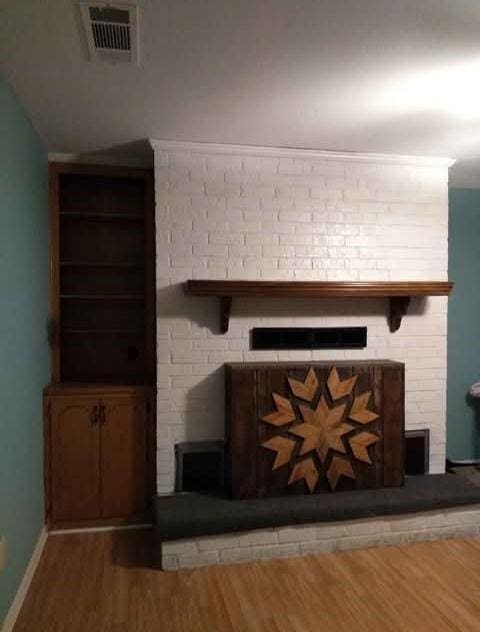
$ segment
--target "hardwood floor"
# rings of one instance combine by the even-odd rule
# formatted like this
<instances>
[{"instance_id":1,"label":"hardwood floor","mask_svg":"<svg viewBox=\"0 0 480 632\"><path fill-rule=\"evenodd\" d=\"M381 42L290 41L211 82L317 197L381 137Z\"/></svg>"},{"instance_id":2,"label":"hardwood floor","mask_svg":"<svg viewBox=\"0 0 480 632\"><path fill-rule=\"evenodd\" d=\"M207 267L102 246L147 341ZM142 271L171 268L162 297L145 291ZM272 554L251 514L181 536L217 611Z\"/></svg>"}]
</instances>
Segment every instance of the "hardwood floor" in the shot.
<instances>
[{"instance_id":1,"label":"hardwood floor","mask_svg":"<svg viewBox=\"0 0 480 632\"><path fill-rule=\"evenodd\" d=\"M149 568L149 531L129 531L51 536L48 542L15 628L15 632L340 632L368 632L480 631L480 538L419 543L407 546L372 549L245 564L214 567L168 573Z\"/></svg>"}]
</instances>

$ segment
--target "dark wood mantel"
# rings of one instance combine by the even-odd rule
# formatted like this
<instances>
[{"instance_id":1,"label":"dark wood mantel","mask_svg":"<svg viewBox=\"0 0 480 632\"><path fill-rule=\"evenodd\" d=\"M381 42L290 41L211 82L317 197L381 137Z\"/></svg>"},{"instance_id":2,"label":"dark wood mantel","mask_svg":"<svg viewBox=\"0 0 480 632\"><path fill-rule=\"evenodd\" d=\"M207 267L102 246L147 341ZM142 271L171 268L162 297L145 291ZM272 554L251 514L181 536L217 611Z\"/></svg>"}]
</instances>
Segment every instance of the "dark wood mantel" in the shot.
<instances>
[{"instance_id":1,"label":"dark wood mantel","mask_svg":"<svg viewBox=\"0 0 480 632\"><path fill-rule=\"evenodd\" d=\"M402 317L406 314L411 297L428 296L448 296L453 286L451 282L439 281L410 282L406 281L394 282L336 282L292 281L190 280L185 283L185 291L189 294L197 296L212 296L220 298L220 328L222 333L227 333L233 297L284 298L373 298L384 297L389 300L389 319L390 331L394 332L399 329Z\"/></svg>"}]
</instances>

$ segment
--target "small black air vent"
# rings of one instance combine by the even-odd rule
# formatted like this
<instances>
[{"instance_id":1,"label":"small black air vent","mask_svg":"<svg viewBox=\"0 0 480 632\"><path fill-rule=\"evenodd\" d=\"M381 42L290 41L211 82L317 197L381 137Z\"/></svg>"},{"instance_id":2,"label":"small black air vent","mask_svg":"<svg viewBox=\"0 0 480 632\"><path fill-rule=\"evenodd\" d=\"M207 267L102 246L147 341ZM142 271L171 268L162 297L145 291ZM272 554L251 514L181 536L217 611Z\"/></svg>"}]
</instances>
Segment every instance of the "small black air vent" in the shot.
<instances>
[{"instance_id":1,"label":"small black air vent","mask_svg":"<svg viewBox=\"0 0 480 632\"><path fill-rule=\"evenodd\" d=\"M420 429L405 432L405 473L408 475L423 475L429 472L429 429Z\"/></svg>"},{"instance_id":2,"label":"small black air vent","mask_svg":"<svg viewBox=\"0 0 480 632\"><path fill-rule=\"evenodd\" d=\"M359 348L364 348L367 344L367 327L334 327L330 328L252 328L251 349L273 350L282 349L286 350L301 349Z\"/></svg>"},{"instance_id":3,"label":"small black air vent","mask_svg":"<svg viewBox=\"0 0 480 632\"><path fill-rule=\"evenodd\" d=\"M224 460L224 441L198 441L196 442L183 442L175 445L176 476L175 481L175 489L176 493L209 490L217 490L223 486Z\"/></svg>"}]
</instances>

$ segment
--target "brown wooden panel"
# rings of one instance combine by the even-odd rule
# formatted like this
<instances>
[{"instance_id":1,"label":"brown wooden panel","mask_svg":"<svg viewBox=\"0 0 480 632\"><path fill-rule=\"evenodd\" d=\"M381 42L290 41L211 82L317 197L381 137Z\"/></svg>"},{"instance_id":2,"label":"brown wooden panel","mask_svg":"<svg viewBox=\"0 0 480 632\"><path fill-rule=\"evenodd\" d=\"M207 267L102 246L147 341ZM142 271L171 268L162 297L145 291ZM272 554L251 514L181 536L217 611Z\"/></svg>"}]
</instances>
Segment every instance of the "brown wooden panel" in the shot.
<instances>
[{"instance_id":1,"label":"brown wooden panel","mask_svg":"<svg viewBox=\"0 0 480 632\"><path fill-rule=\"evenodd\" d=\"M230 471L228 472L231 483L232 494L234 498L248 498L256 495L256 467L257 429L257 379L256 372L248 369L244 371L237 369L233 371L226 367L226 398L227 412L226 417L229 421L226 428L227 452L227 466Z\"/></svg>"},{"instance_id":2,"label":"brown wooden panel","mask_svg":"<svg viewBox=\"0 0 480 632\"><path fill-rule=\"evenodd\" d=\"M100 399L100 428L101 448L100 469L101 491L101 515L106 518L125 517L143 512L146 508L148 483L147 478L147 442L146 399L138 397L111 396Z\"/></svg>"},{"instance_id":3,"label":"brown wooden panel","mask_svg":"<svg viewBox=\"0 0 480 632\"><path fill-rule=\"evenodd\" d=\"M258 395L256 416L257 426L255 451L257 464L256 469L257 476L256 487L256 493L257 497L277 496L287 492L294 493L296 489L296 485L288 486L288 482L291 472L291 462L277 469L272 469L276 459L276 453L262 445L269 442L277 436L293 439L295 437L288 437L287 430L292 424L290 417L286 417L287 422L278 427L261 420L268 418L277 407L273 396L274 392L284 398L288 398L289 388L287 374L282 370L276 370L273 365L268 368L263 367L257 371L257 389ZM296 445L292 455L292 459L297 455L298 448ZM295 418L299 416L297 407L293 406ZM293 378L298 375L292 374Z\"/></svg>"},{"instance_id":4,"label":"brown wooden panel","mask_svg":"<svg viewBox=\"0 0 480 632\"><path fill-rule=\"evenodd\" d=\"M403 481L403 364L390 362L364 361L356 363L345 362L296 364L292 363L230 365L227 369L229 384L227 391L227 426L230 438L229 447L232 469L238 475L232 481L233 496L240 498L292 494L381 487L385 485L401 485ZM236 384L241 384L245 390L236 392ZM257 393L256 402L252 402L252 392Z\"/></svg>"},{"instance_id":5,"label":"brown wooden panel","mask_svg":"<svg viewBox=\"0 0 480 632\"><path fill-rule=\"evenodd\" d=\"M404 484L404 452L405 448L404 441L404 365L398 365L394 367L385 367L383 374L383 412L385 420L383 429L384 437L383 441L385 466L383 486L399 486Z\"/></svg>"},{"instance_id":6,"label":"brown wooden panel","mask_svg":"<svg viewBox=\"0 0 480 632\"><path fill-rule=\"evenodd\" d=\"M53 521L72 520L95 518L100 515L99 440L99 426L94 414L98 400L94 398L76 397L52 398L51 403L50 446L49 452L50 461L51 515Z\"/></svg>"}]
</instances>

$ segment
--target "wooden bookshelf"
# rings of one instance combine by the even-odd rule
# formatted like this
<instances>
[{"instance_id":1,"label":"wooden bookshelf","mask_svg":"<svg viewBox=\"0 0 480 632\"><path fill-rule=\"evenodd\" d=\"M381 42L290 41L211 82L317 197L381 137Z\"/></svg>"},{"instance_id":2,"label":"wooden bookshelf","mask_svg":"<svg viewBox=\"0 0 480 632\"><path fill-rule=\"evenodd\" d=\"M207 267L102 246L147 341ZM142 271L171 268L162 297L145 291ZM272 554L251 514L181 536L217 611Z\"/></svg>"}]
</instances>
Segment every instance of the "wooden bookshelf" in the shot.
<instances>
[{"instance_id":1,"label":"wooden bookshelf","mask_svg":"<svg viewBox=\"0 0 480 632\"><path fill-rule=\"evenodd\" d=\"M150 521L149 506L155 487L155 317L155 239L153 189L153 174L151 170L53 163L50 168L51 222L51 308L50 337L52 364L51 384L44 390L46 523L51 527L63 528L119 524Z\"/></svg>"},{"instance_id":2,"label":"wooden bookshelf","mask_svg":"<svg viewBox=\"0 0 480 632\"><path fill-rule=\"evenodd\" d=\"M51 167L52 246L51 251L51 317L52 382L83 380L95 383L154 384L155 366L155 325L153 179L151 170L53 163Z\"/></svg>"}]
</instances>

